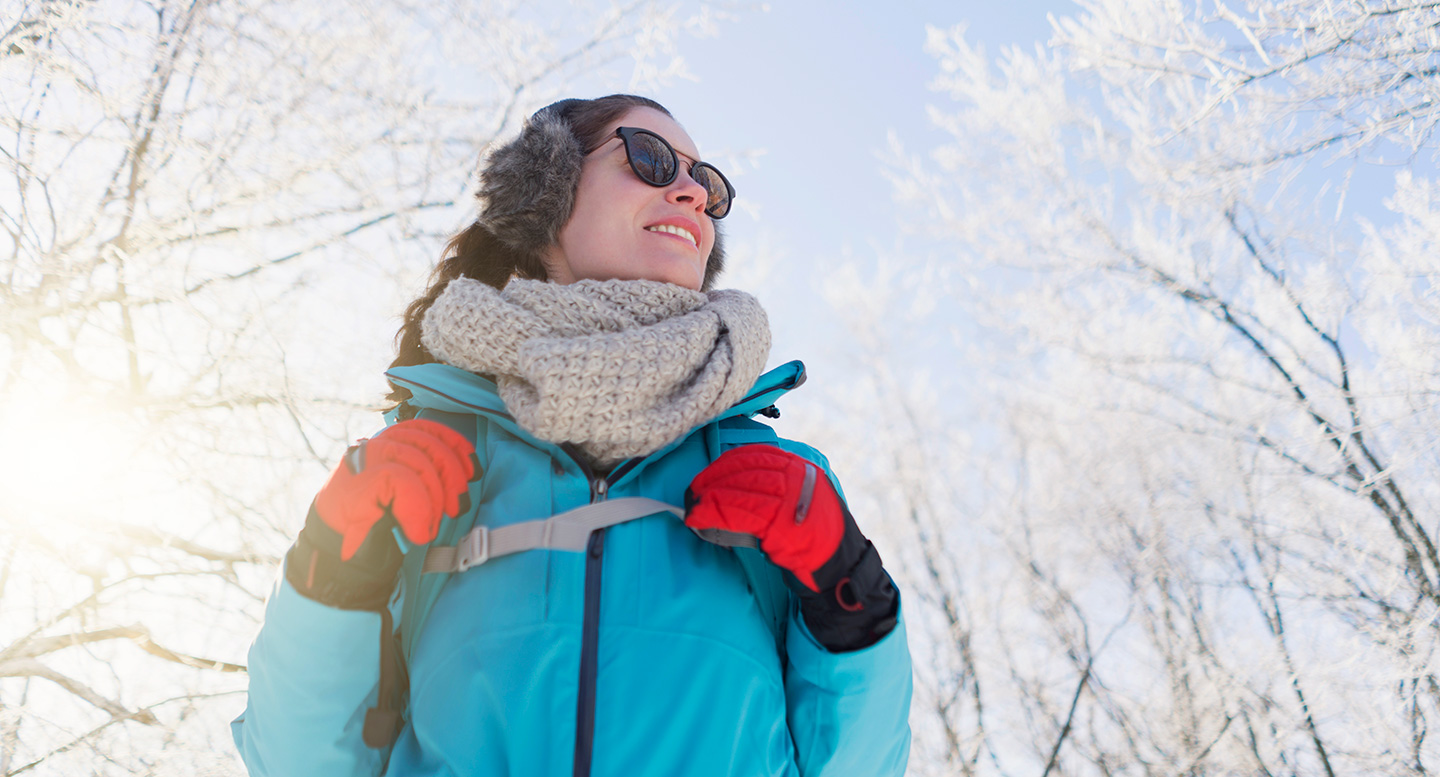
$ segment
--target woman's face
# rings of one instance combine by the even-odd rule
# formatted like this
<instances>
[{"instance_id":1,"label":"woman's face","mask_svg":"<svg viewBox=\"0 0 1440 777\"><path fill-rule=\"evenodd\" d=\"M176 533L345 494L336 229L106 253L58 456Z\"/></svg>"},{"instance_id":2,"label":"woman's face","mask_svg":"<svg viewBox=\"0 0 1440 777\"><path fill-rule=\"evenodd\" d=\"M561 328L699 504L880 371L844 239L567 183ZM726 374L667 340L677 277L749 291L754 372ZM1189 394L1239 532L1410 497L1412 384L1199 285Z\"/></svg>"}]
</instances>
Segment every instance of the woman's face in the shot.
<instances>
[{"instance_id":1,"label":"woman's face","mask_svg":"<svg viewBox=\"0 0 1440 777\"><path fill-rule=\"evenodd\" d=\"M652 108L633 108L606 128L607 140L584 159L572 214L559 233L557 243L547 249L546 268L551 281L566 284L582 279L650 280L667 282L698 290L702 283L707 259L714 244L714 224L704 212L707 191L687 174L690 164L700 159L694 142L675 120ZM622 140L613 133L620 126L643 128L664 137L681 157L678 176L668 187L654 187L639 179L629 165Z\"/></svg>"}]
</instances>

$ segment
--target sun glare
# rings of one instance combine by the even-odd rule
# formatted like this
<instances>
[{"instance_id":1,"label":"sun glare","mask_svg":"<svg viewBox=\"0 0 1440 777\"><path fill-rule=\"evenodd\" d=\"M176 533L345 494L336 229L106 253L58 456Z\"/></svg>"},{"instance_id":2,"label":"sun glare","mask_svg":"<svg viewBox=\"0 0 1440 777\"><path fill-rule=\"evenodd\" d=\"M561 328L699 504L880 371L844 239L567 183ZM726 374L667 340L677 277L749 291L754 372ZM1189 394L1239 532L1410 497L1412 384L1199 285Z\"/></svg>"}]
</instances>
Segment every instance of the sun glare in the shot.
<instances>
[{"instance_id":1,"label":"sun glare","mask_svg":"<svg viewBox=\"0 0 1440 777\"><path fill-rule=\"evenodd\" d=\"M146 497L162 485L155 459L146 448L142 427L133 416L93 399L71 396L47 401L23 403L14 402L0 408L0 495L0 520L11 533L83 555L87 549L103 546L92 540L117 520L133 519L142 513Z\"/></svg>"}]
</instances>

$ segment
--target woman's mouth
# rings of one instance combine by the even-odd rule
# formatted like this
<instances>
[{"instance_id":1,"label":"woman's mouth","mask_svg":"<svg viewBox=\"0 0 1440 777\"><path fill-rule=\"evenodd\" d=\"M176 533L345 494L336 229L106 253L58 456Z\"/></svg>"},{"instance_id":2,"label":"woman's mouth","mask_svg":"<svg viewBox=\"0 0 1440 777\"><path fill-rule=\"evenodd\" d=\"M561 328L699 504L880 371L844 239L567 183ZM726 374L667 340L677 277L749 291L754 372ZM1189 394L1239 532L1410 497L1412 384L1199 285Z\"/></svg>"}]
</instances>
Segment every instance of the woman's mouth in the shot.
<instances>
[{"instance_id":1,"label":"woman's mouth","mask_svg":"<svg viewBox=\"0 0 1440 777\"><path fill-rule=\"evenodd\" d=\"M684 239L690 242L692 246L698 249L698 238L689 230L678 226L667 224L658 224L644 228L648 231L663 233L673 235Z\"/></svg>"}]
</instances>

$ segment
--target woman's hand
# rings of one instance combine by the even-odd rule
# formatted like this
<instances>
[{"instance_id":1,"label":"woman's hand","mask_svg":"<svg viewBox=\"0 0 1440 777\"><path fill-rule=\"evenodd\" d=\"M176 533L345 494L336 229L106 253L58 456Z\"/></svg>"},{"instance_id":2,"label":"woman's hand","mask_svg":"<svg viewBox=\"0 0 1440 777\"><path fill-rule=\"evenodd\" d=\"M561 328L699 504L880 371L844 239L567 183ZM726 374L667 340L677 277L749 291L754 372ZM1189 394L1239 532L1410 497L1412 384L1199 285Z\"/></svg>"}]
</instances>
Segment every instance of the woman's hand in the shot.
<instances>
[{"instance_id":1,"label":"woman's hand","mask_svg":"<svg viewBox=\"0 0 1440 777\"><path fill-rule=\"evenodd\" d=\"M863 545L864 539L844 510L825 473L810 461L770 445L746 445L724 453L695 477L686 493L686 524L694 529L719 529L755 536L772 562L792 573L798 582L816 594L822 589L814 574L837 553L847 532L853 532Z\"/></svg>"},{"instance_id":2,"label":"woman's hand","mask_svg":"<svg viewBox=\"0 0 1440 777\"><path fill-rule=\"evenodd\" d=\"M410 541L419 545L434 540L443 514L458 518L465 508L462 503L477 469L473 446L457 432L435 421L412 419L393 425L372 439L362 440L350 448L315 501L315 511L322 521L341 535L340 558L349 561L377 524L386 518L393 518Z\"/></svg>"},{"instance_id":3,"label":"woman's hand","mask_svg":"<svg viewBox=\"0 0 1440 777\"><path fill-rule=\"evenodd\" d=\"M863 535L823 471L814 463L774 446L757 444L738 447L721 455L695 477L686 493L686 525L694 529L718 529L756 536L769 560L790 573L785 580L801 598L802 612L815 637L830 650L852 650L872 644L894 627L898 597L872 545Z\"/></svg>"},{"instance_id":4,"label":"woman's hand","mask_svg":"<svg viewBox=\"0 0 1440 777\"><path fill-rule=\"evenodd\" d=\"M454 430L432 420L412 419L394 425L348 449L344 457L314 501L304 528L287 558L286 577L298 591L317 602L345 609L380 610L390 598L403 557L390 532L397 524L408 540L419 545L435 539L443 515L457 517L468 509L468 486L480 473L472 445Z\"/></svg>"}]
</instances>

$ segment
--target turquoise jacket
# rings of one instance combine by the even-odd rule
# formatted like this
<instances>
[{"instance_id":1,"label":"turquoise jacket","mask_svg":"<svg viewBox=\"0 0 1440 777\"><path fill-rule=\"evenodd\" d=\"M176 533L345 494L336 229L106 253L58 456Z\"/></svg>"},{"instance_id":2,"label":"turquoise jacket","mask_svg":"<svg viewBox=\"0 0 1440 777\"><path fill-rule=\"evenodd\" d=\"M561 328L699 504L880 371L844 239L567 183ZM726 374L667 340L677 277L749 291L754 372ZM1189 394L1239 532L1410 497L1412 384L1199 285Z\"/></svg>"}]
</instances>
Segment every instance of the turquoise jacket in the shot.
<instances>
[{"instance_id":1,"label":"turquoise jacket","mask_svg":"<svg viewBox=\"0 0 1440 777\"><path fill-rule=\"evenodd\" d=\"M378 695L380 614L331 608L301 596L280 576L249 656L249 705L232 726L236 743L252 775L449 775L453 776L576 775L577 750L585 750L592 776L902 775L908 757L911 668L903 621L871 648L831 654L811 637L775 566L761 562L762 575L742 567L742 552L703 542L672 515L660 514L611 527L584 553L536 550L499 558L444 580L419 633L407 634L410 697L404 726L392 748L372 749L361 740L362 721ZM750 417L804 380L803 366L794 361L762 376L753 391L735 407L650 456L624 462L598 484L564 449L528 436L505 412L492 381L438 363L391 370L390 380L411 390L420 415L472 424L485 475L470 490L475 519L492 527L549 516L591 501L597 488L611 496L644 496L679 505L692 477L724 449L749 442L772 442L829 468L815 450L777 437ZM766 600L780 601L778 619L766 619ZM403 614L404 583L391 610ZM437 543L457 534L443 527Z\"/></svg>"}]
</instances>

